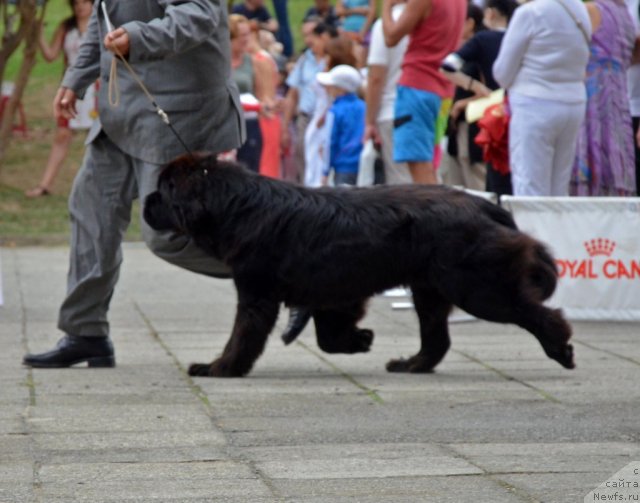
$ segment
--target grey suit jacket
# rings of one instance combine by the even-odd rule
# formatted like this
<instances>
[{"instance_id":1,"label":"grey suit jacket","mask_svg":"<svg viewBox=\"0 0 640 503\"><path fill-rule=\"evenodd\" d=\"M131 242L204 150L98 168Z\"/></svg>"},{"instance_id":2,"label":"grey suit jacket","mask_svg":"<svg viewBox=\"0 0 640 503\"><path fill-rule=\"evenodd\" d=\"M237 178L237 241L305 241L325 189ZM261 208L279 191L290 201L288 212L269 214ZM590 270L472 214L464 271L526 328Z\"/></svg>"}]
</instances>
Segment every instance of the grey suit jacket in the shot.
<instances>
[{"instance_id":1,"label":"grey suit jacket","mask_svg":"<svg viewBox=\"0 0 640 503\"><path fill-rule=\"evenodd\" d=\"M106 0L108 15L114 27L123 27L130 36L130 51L128 60L190 150L226 151L237 147L245 140L244 124L237 89L230 76L230 45L225 0ZM100 5L102 0L97 0L90 20L85 43L81 46L76 63L65 74L61 86L72 89L80 98L96 79L100 79L98 104L99 119L90 131L87 142L91 142L103 129L110 139L127 154L150 163L162 164L185 152L179 141L157 114L151 103L122 63L118 63L117 77L121 100L117 107L110 106L108 98L109 74L113 56L102 43L107 30Z\"/></svg>"}]
</instances>

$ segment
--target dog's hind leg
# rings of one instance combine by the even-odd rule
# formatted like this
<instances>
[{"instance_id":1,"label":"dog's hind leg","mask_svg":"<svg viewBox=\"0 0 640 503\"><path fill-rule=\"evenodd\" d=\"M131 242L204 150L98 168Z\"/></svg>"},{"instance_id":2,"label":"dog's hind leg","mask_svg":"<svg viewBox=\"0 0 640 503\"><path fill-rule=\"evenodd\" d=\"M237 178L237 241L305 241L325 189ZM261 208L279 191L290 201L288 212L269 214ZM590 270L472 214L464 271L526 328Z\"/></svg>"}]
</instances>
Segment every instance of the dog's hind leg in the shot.
<instances>
[{"instance_id":1,"label":"dog's hind leg","mask_svg":"<svg viewBox=\"0 0 640 503\"><path fill-rule=\"evenodd\" d=\"M452 307L451 303L434 290L412 286L414 304L419 320L420 328L421 348L417 354L407 359L398 359L390 360L386 366L387 371L394 372L427 373L432 371L445 356L450 346L450 340L448 328L448 317Z\"/></svg>"},{"instance_id":2,"label":"dog's hind leg","mask_svg":"<svg viewBox=\"0 0 640 503\"><path fill-rule=\"evenodd\" d=\"M571 339L572 332L571 327L564 317L560 309L551 309L540 304L531 304L519 310L516 323L520 326L533 334L539 341L548 357L556 361L565 368L570 369L575 368L574 354L572 345L567 342Z\"/></svg>"},{"instance_id":3,"label":"dog's hind leg","mask_svg":"<svg viewBox=\"0 0 640 503\"><path fill-rule=\"evenodd\" d=\"M571 327L562 314L561 310L550 309L533 298L523 299L521 291L513 291L508 288L500 289L497 282L490 287L480 290L468 292L464 302L459 306L474 316L489 321L503 323L513 323L530 332L538 339L546 354L566 368L570 369L575 367L572 345L568 343L571 337Z\"/></svg>"},{"instance_id":4,"label":"dog's hind leg","mask_svg":"<svg viewBox=\"0 0 640 503\"><path fill-rule=\"evenodd\" d=\"M374 335L373 331L366 329L360 329L355 325L365 314L365 300L345 306L340 309L314 310L313 315L316 331L317 341L320 349L328 353L346 353L350 354L369 351Z\"/></svg>"},{"instance_id":5,"label":"dog's hind leg","mask_svg":"<svg viewBox=\"0 0 640 503\"><path fill-rule=\"evenodd\" d=\"M276 322L279 308L279 302L269 299L251 297L247 298L239 293L239 299L235 321L231 336L225 347L221 356L209 364L192 364L187 372L192 376L233 377L240 377L248 374L253 365L264 349L268 336Z\"/></svg>"}]
</instances>

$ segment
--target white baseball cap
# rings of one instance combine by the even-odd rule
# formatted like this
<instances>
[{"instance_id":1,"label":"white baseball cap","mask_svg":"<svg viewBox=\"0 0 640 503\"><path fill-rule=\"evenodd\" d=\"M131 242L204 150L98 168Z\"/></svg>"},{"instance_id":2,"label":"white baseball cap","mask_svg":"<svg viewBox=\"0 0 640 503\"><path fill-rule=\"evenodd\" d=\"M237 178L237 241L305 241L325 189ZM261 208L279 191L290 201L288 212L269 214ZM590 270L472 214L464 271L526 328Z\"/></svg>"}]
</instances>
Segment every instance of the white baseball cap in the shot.
<instances>
[{"instance_id":1,"label":"white baseball cap","mask_svg":"<svg viewBox=\"0 0 640 503\"><path fill-rule=\"evenodd\" d=\"M342 89L348 92L356 92L362 84L362 78L359 71L355 68L349 65L338 65L330 70L329 72L321 72L317 74L317 79L320 84L334 86Z\"/></svg>"}]
</instances>

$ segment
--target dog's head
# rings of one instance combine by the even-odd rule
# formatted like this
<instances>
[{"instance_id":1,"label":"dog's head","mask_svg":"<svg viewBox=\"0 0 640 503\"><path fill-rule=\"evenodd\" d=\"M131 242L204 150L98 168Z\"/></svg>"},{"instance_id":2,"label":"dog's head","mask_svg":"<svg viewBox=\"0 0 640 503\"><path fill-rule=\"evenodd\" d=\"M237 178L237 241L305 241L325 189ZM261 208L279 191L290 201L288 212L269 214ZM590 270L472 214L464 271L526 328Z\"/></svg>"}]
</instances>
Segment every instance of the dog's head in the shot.
<instances>
[{"instance_id":1,"label":"dog's head","mask_svg":"<svg viewBox=\"0 0 640 503\"><path fill-rule=\"evenodd\" d=\"M159 177L156 191L148 195L144 202L144 219L154 230L161 231L171 230L183 234L190 234L190 230L205 216L204 201L204 195L210 173L217 168L217 161L214 155L197 153L193 155L187 155L177 158L164 167Z\"/></svg>"}]
</instances>

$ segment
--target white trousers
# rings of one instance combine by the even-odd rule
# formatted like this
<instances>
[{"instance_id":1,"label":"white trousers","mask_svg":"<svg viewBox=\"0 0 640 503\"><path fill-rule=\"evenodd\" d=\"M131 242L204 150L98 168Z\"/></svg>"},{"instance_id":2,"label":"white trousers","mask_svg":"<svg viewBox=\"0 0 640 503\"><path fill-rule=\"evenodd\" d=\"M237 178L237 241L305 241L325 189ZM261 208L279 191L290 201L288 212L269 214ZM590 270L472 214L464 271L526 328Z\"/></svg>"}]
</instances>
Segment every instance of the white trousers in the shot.
<instances>
[{"instance_id":1,"label":"white trousers","mask_svg":"<svg viewBox=\"0 0 640 503\"><path fill-rule=\"evenodd\" d=\"M509 151L512 176L513 194L519 196L569 196L569 184L576 151L577 138L586 110L586 103L570 103L529 97L511 93L509 99L511 114L509 129Z\"/></svg>"}]
</instances>

